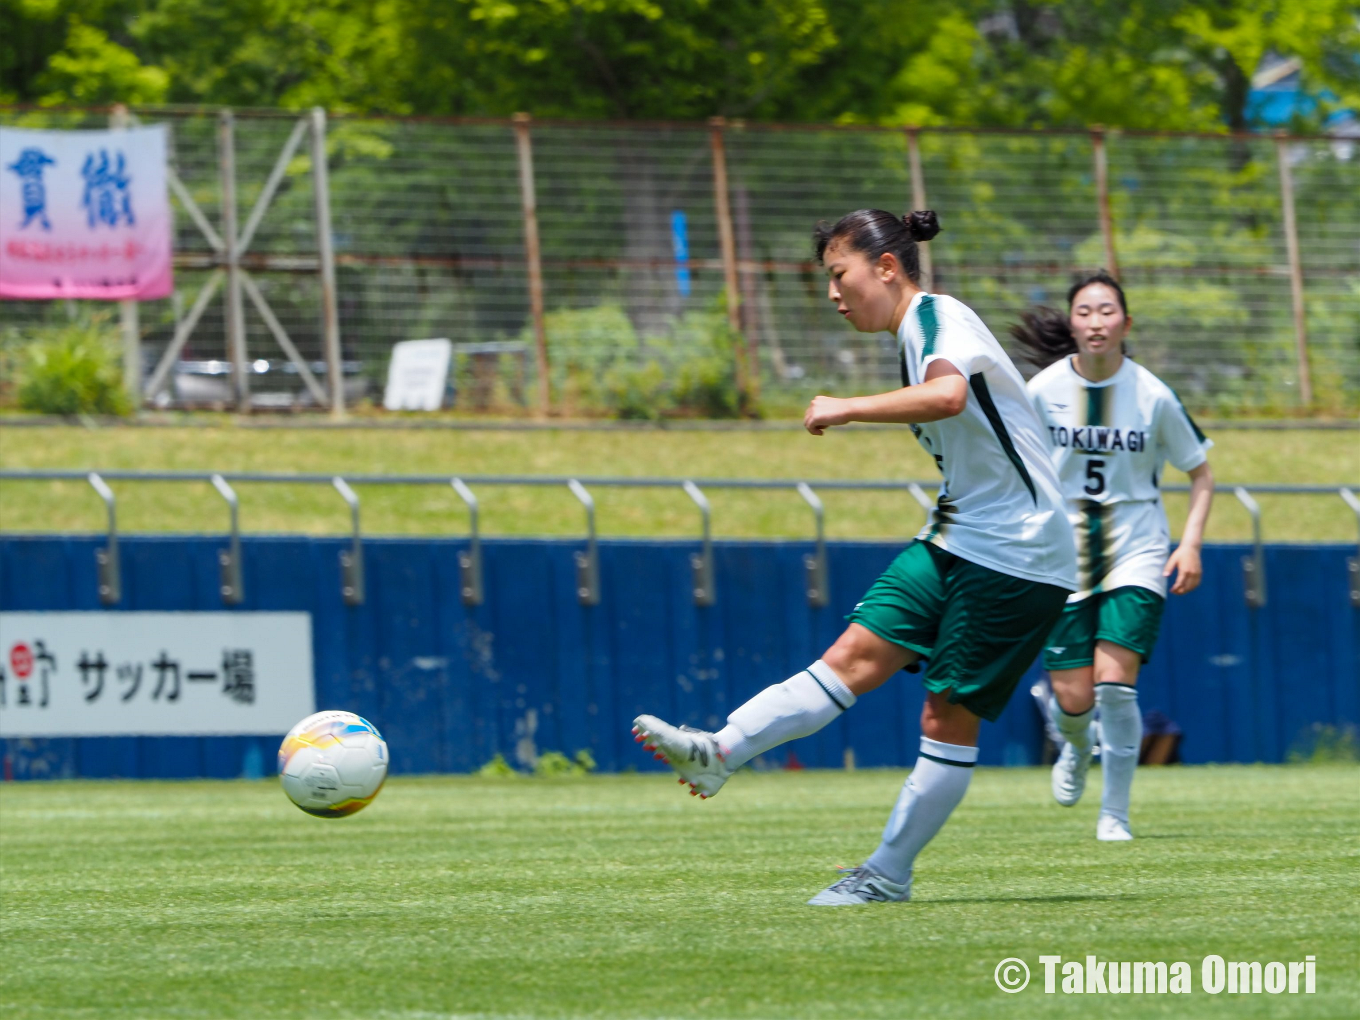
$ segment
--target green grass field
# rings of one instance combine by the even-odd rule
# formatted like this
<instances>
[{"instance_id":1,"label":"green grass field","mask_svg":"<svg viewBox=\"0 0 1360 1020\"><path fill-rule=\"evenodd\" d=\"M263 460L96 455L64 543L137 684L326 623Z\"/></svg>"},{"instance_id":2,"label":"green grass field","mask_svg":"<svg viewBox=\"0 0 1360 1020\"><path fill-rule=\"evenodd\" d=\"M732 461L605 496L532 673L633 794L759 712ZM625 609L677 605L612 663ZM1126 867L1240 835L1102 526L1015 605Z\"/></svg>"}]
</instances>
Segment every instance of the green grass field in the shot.
<instances>
[{"instance_id":1,"label":"green grass field","mask_svg":"<svg viewBox=\"0 0 1360 1020\"><path fill-rule=\"evenodd\" d=\"M1069 810L1052 804L1044 771L981 769L956 816L918 861L914 902L856 908L808 909L805 899L870 850L903 777L901 771L743 773L713 802L693 801L664 776L647 774L569 779L396 778L366 812L344 821L314 820L290 806L275 782L66 782L7 784L0 791L1 1013L6 1017L800 1017L1254 1017L1353 1018L1360 1014L1360 769L1338 766L1148 768L1135 786L1133 844L1097 844L1094 797ZM1196 990L1189 996L1044 995L1037 957L1048 952L1076 959L1190 961ZM1200 960L1212 952L1231 960L1317 960L1316 995L1209 995L1200 989ZM992 970L1006 956L1026 959L1036 977L1019 995L998 992Z\"/></svg>"},{"instance_id":2,"label":"green grass field","mask_svg":"<svg viewBox=\"0 0 1360 1020\"><path fill-rule=\"evenodd\" d=\"M931 479L937 470L904 428L840 430L816 439L800 431L569 431L341 429L263 429L235 427L224 417L219 427L156 428L6 427L0 424L0 467L356 473L524 474L837 479ZM1360 433L1352 431L1215 429L1214 470L1221 482L1360 485ZM225 505L206 483L138 485L118 484L120 527L130 531L205 532L225 529ZM104 528L103 506L85 483L0 483L0 530L12 532L98 531ZM255 532L343 533L349 528L348 509L330 488L241 485L243 529ZM366 534L456 534L466 530L465 510L452 492L438 488L361 488ZM566 489L480 488L487 535L578 535L585 525L580 507ZM699 516L687 497L677 490L596 490L599 528L604 535L693 536ZM807 536L812 530L812 515L794 491L754 493L712 490L715 535L734 537ZM916 533L924 515L907 493L823 492L831 538L902 538ZM1268 541L1355 541L1356 518L1336 495L1309 497L1260 497ZM1210 541L1242 541L1250 538L1250 518L1228 491L1220 493L1207 533ZM1175 532L1184 514L1184 497L1170 496L1167 504Z\"/></svg>"}]
</instances>

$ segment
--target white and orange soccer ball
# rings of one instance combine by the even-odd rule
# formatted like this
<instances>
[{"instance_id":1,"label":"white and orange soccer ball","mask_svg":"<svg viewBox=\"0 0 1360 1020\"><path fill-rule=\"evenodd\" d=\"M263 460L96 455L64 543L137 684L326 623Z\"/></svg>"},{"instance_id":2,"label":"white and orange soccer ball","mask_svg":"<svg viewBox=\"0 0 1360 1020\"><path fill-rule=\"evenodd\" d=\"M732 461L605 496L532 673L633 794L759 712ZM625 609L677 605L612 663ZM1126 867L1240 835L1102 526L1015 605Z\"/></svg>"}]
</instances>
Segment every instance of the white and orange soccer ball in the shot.
<instances>
[{"instance_id":1,"label":"white and orange soccer ball","mask_svg":"<svg viewBox=\"0 0 1360 1020\"><path fill-rule=\"evenodd\" d=\"M338 818L357 813L374 800L385 781L388 765L387 747L376 727L358 715L342 711L323 711L307 717L293 727L284 739L279 750L278 769L284 791L291 801L307 813L323 818Z\"/></svg>"}]
</instances>

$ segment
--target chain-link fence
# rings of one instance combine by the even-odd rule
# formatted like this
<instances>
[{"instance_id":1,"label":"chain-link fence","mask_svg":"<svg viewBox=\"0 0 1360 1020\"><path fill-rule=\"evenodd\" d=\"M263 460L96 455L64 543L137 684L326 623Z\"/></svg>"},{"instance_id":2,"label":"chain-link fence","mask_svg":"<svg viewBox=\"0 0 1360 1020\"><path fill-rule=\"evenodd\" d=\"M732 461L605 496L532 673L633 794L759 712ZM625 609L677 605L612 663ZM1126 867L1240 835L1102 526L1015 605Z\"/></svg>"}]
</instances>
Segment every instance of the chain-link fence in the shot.
<instances>
[{"instance_id":1,"label":"chain-link fence","mask_svg":"<svg viewBox=\"0 0 1360 1020\"><path fill-rule=\"evenodd\" d=\"M898 375L892 337L854 334L835 314L809 244L814 221L870 205L903 212L922 194L945 228L930 247L934 288L971 304L1006 344L1006 326L1031 303L1060 304L1073 271L1117 262L1136 322L1133 352L1196 407L1218 413L1285 411L1302 407L1308 366L1315 408L1353 408L1360 393L1360 144L1346 139L801 127L729 123L668 125L337 118L326 136L343 357L375 393L394 341L432 337L454 340L460 407L532 408L539 400L537 346L526 235L525 183L534 185L541 268L542 330L556 408L645 414L665 405L700 413L733 413L742 385L768 405L792 404L818 389L844 392L893 385ZM289 161L281 186L241 262L305 360L325 357L311 168L306 144ZM140 121L170 124L173 168L209 223L222 224L219 113L142 110ZM163 353L207 277L223 261L188 215L177 216L175 299L145 304L139 320L148 371ZM238 110L234 118L238 218L245 221L298 116ZM221 296L209 303L178 357L194 362L229 361ZM103 127L107 113L0 110L0 124L50 127ZM248 301L244 329L250 360L281 361L273 329ZM68 313L36 303L6 302L0 312L12 324ZM1284 187L1292 190L1297 256L1291 261Z\"/></svg>"}]
</instances>

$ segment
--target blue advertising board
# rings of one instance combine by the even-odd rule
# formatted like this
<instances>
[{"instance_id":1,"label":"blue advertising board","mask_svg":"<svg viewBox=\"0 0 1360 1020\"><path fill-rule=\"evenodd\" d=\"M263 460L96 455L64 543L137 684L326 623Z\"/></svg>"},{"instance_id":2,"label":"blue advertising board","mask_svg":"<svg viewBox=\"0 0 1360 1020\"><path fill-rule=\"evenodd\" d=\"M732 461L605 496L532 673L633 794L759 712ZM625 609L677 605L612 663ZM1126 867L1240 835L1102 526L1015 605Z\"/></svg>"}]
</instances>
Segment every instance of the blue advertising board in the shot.
<instances>
[{"instance_id":1,"label":"blue advertising board","mask_svg":"<svg viewBox=\"0 0 1360 1020\"><path fill-rule=\"evenodd\" d=\"M218 537L124 537L121 542L122 599L108 609L98 599L95 558L100 537L0 537L0 612L304 612L310 614L316 707L353 710L376 723L390 744L394 772L467 772L500 754L517 766L546 750L589 751L603 771L660 767L631 741L630 720L641 711L710 729L755 691L801 670L835 639L854 603L901 547L898 543L828 542L829 603L821 609L808 604L804 559L810 542L715 542L716 605L695 605L690 559L697 542L611 539L599 544L601 600L586 606L577 597L573 540L483 540L485 601L466 606L461 598L458 555L467 541L452 539L367 539L364 543L366 590L363 605L347 606L341 594L339 556L346 539L253 536L242 540L245 602L224 608L219 590ZM1360 720L1360 642L1347 588L1346 546L1275 546L1266 548L1267 607L1250 610L1243 597L1241 560L1246 546L1207 546L1203 587L1169 603L1160 644L1140 680L1142 708L1163 712L1182 729L1185 762L1281 762L1314 725L1353 726ZM14 777L227 777L271 772L277 741L271 735L17 737L5 741L6 769ZM772 752L766 763L779 767L907 767L915 758L923 692L917 677L903 672L820 733ZM980 762L990 765L1036 764L1043 753L1043 729L1026 678L999 722L983 726Z\"/></svg>"}]
</instances>

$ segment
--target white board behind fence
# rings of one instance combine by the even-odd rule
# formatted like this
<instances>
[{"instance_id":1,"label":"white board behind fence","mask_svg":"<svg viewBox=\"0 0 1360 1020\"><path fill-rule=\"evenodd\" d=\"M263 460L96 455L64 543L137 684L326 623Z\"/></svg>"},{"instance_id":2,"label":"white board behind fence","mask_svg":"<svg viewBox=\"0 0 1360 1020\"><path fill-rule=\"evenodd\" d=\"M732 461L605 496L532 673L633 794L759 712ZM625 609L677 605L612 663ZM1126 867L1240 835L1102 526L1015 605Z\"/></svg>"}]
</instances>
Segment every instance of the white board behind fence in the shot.
<instances>
[{"instance_id":1,"label":"white board behind fence","mask_svg":"<svg viewBox=\"0 0 1360 1020\"><path fill-rule=\"evenodd\" d=\"M282 734L315 709L310 614L297 612L0 612L0 737L55 737L151 735L239 735Z\"/></svg>"},{"instance_id":2,"label":"white board behind fence","mask_svg":"<svg viewBox=\"0 0 1360 1020\"><path fill-rule=\"evenodd\" d=\"M441 408L446 390L452 353L452 342L446 338L399 342L393 345L383 406L388 410L436 411Z\"/></svg>"}]
</instances>

